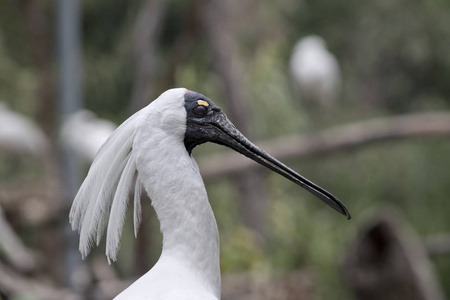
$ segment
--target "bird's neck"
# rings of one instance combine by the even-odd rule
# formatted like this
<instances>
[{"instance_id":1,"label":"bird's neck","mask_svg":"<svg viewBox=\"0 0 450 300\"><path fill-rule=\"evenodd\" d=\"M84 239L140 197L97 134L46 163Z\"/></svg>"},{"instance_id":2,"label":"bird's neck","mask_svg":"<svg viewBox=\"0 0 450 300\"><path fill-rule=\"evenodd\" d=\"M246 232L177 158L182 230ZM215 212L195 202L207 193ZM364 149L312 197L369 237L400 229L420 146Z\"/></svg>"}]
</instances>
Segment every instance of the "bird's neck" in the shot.
<instances>
[{"instance_id":1,"label":"bird's neck","mask_svg":"<svg viewBox=\"0 0 450 300\"><path fill-rule=\"evenodd\" d=\"M157 214L160 224L163 237L163 248L160 261L167 257L182 264L190 270L216 295L220 295L219 236L216 221L207 197L206 191L196 163L186 150L183 143L173 137L161 137L165 140L143 150L137 164L140 177L148 179L144 184L145 189L152 200L152 204Z\"/></svg>"}]
</instances>

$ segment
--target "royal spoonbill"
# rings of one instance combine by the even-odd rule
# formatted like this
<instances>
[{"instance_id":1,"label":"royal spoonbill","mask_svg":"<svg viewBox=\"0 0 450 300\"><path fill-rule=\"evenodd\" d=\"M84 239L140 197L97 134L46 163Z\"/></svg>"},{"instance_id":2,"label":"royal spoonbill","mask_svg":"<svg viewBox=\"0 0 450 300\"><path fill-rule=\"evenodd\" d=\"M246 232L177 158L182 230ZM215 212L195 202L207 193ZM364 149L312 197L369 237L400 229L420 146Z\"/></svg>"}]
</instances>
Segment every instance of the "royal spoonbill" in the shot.
<instances>
[{"instance_id":1,"label":"royal spoonbill","mask_svg":"<svg viewBox=\"0 0 450 300\"><path fill-rule=\"evenodd\" d=\"M163 238L162 255L153 268L120 294L116 299L136 299L169 300L192 299L199 300L220 299L219 235L217 226L197 164L191 154L194 147L208 141L227 146L278 173L299 185L348 218L350 214L343 204L329 192L309 181L260 149L241 134L218 107L208 98L201 94L182 88L167 90L155 100L120 125L99 151L75 199L70 212L70 220L72 227L80 232L80 251L84 258L89 252L93 243L99 244L106 225L106 254L109 260L116 260L130 190L134 190L134 223L136 235L141 219L141 188L145 189L157 214Z\"/></svg>"},{"instance_id":2,"label":"royal spoonbill","mask_svg":"<svg viewBox=\"0 0 450 300\"><path fill-rule=\"evenodd\" d=\"M305 99L304 100L317 102L321 109L326 111L331 109L338 98L341 87L341 74L338 61L334 55L327 50L324 39L316 35L309 35L299 40L293 48L289 65L292 78L294 82L294 86Z\"/></svg>"}]
</instances>

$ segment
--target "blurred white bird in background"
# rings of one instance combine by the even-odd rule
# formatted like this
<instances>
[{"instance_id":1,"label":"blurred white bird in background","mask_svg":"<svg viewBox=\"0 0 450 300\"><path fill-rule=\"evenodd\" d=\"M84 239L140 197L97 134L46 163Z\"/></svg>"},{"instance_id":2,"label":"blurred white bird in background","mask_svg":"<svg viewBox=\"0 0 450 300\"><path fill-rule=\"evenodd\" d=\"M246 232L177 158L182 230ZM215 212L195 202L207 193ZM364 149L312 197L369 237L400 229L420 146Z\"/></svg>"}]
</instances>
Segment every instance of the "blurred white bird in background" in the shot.
<instances>
[{"instance_id":1,"label":"blurred white bird in background","mask_svg":"<svg viewBox=\"0 0 450 300\"><path fill-rule=\"evenodd\" d=\"M290 71L295 88L306 101L317 102L321 110L328 112L332 109L339 97L341 86L341 74L339 64L334 55L327 50L325 41L320 37L316 35L309 35L299 40L294 47L291 55L290 64Z\"/></svg>"},{"instance_id":2,"label":"blurred white bird in background","mask_svg":"<svg viewBox=\"0 0 450 300\"><path fill-rule=\"evenodd\" d=\"M22 155L43 156L49 149L49 141L44 132L41 130L37 124L27 117L19 113L11 111L5 102L0 102L0 149L9 152L16 154Z\"/></svg>"},{"instance_id":3,"label":"blurred white bird in background","mask_svg":"<svg viewBox=\"0 0 450 300\"><path fill-rule=\"evenodd\" d=\"M166 91L149 105L136 113L118 127L98 153L73 203L70 214L71 227L80 233L80 248L83 258L88 254L93 244L99 244L106 226L106 254L109 260L116 260L130 191L134 191L134 226L136 235L141 219L141 189L145 189L157 214L163 238L163 248L160 258L153 268L116 298L126 300L180 300L220 300L221 288L219 253L219 235L217 226L197 164L191 154L194 147L208 141L227 146L265 166L306 189L328 205L350 219L350 214L342 203L330 193L306 179L260 149L241 134L218 107L208 98L201 94L179 88Z\"/></svg>"},{"instance_id":4,"label":"blurred white bird in background","mask_svg":"<svg viewBox=\"0 0 450 300\"><path fill-rule=\"evenodd\" d=\"M92 162L99 149L114 131L117 127L113 122L99 118L92 111L86 110L79 110L68 117L66 121L62 125L60 133L62 142L78 155L82 159L88 162Z\"/></svg>"}]
</instances>

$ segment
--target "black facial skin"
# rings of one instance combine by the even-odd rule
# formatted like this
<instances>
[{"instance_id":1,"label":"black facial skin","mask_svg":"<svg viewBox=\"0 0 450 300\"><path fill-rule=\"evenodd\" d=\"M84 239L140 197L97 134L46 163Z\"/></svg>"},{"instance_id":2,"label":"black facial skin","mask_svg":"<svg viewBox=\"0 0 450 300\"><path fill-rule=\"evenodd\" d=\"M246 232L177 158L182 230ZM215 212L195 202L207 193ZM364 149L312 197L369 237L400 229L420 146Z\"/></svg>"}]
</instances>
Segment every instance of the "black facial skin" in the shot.
<instances>
[{"instance_id":1,"label":"black facial skin","mask_svg":"<svg viewBox=\"0 0 450 300\"><path fill-rule=\"evenodd\" d=\"M184 142L187 151L190 155L193 148L196 146L206 142L212 142L226 146L244 155L274 171L304 188L313 194L325 203L349 219L351 218L350 214L342 202L329 192L313 183L274 158L259 148L242 135L228 119L224 113L208 98L201 94L194 92L187 92L185 95L185 107L187 114L187 125ZM203 106L198 104L198 99L207 102L209 106Z\"/></svg>"},{"instance_id":2,"label":"black facial skin","mask_svg":"<svg viewBox=\"0 0 450 300\"><path fill-rule=\"evenodd\" d=\"M203 95L192 91L185 94L185 107L187 114L187 125L184 142L187 150L190 155L193 148L198 145L211 141L214 134L214 127L212 124L216 114L221 112L220 108L215 105L210 99ZM208 103L208 107L204 106L200 106L197 102L198 100L202 100ZM200 114L203 112L199 109L207 110L204 114Z\"/></svg>"}]
</instances>

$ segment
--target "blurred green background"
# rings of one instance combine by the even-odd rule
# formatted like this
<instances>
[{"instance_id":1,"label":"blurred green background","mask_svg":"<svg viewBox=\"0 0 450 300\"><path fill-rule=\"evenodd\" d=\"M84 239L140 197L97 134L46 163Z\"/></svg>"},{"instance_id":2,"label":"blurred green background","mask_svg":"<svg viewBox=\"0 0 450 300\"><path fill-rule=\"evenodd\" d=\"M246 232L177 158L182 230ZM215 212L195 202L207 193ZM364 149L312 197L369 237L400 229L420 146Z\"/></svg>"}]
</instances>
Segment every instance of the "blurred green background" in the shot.
<instances>
[{"instance_id":1,"label":"blurred green background","mask_svg":"<svg viewBox=\"0 0 450 300\"><path fill-rule=\"evenodd\" d=\"M413 113L449 111L450 104L450 2L443 0L424 1L414 0L349 1L335 0L225 1L214 9L220 19L210 15L209 1L171 0L167 1L81 0L81 76L84 107L95 112L97 116L119 124L168 88L183 87L205 94L226 111L233 122L236 113L230 106L231 89L237 85L244 102L236 104L245 116L234 123L244 123L246 134L257 144L282 136L300 135L309 136L335 126L373 119ZM363 225L380 208L393 205L422 240L450 232L450 142L447 135L394 139L349 150L331 151L320 155L286 159L289 166L339 197L354 216L348 221L300 188L274 173L260 172L264 188L263 219L253 229L240 203L242 196L232 176L205 177L205 182L221 235L221 264L224 277L248 271L273 276L299 270L313 273L314 299L354 299L354 294L342 274L342 260ZM63 256L62 228L67 219L67 203L56 209L46 197L58 198L59 183L55 174L60 117L57 35L57 5L56 1L0 0L0 100L6 102L10 109L28 116L44 130L53 145L45 159L29 157L6 151L0 153L0 195L5 215L27 247L40 254L41 265L25 277L42 278L53 287L63 288L64 284L48 266L59 250L58 260ZM342 85L330 110L325 111L297 92L289 71L289 63L293 47L299 39L312 34L321 36L340 64ZM161 250L158 225L149 205L143 231L134 239L129 214L118 261L113 267L119 279L135 278L156 261ZM429 257L445 296L450 297L450 253ZM12 203L15 198L26 199L42 198L43 220L20 220L26 215ZM199 161L227 150L215 145L206 145L194 150L194 155ZM148 6L152 7L143 27L153 31L146 40L137 22ZM230 64L231 76L236 82L230 86L220 64L221 59ZM142 56L148 55L151 61L147 76L139 73ZM143 99L136 96L138 78L146 80ZM96 256L103 258L101 245L87 262L91 264ZM89 163L81 163L80 177L84 179ZM46 217L47 205L52 206L52 217ZM139 41L148 42L139 53ZM25 205L32 215L36 206ZM14 299L14 294L6 290L4 294ZM225 48L219 46L225 40Z\"/></svg>"}]
</instances>

